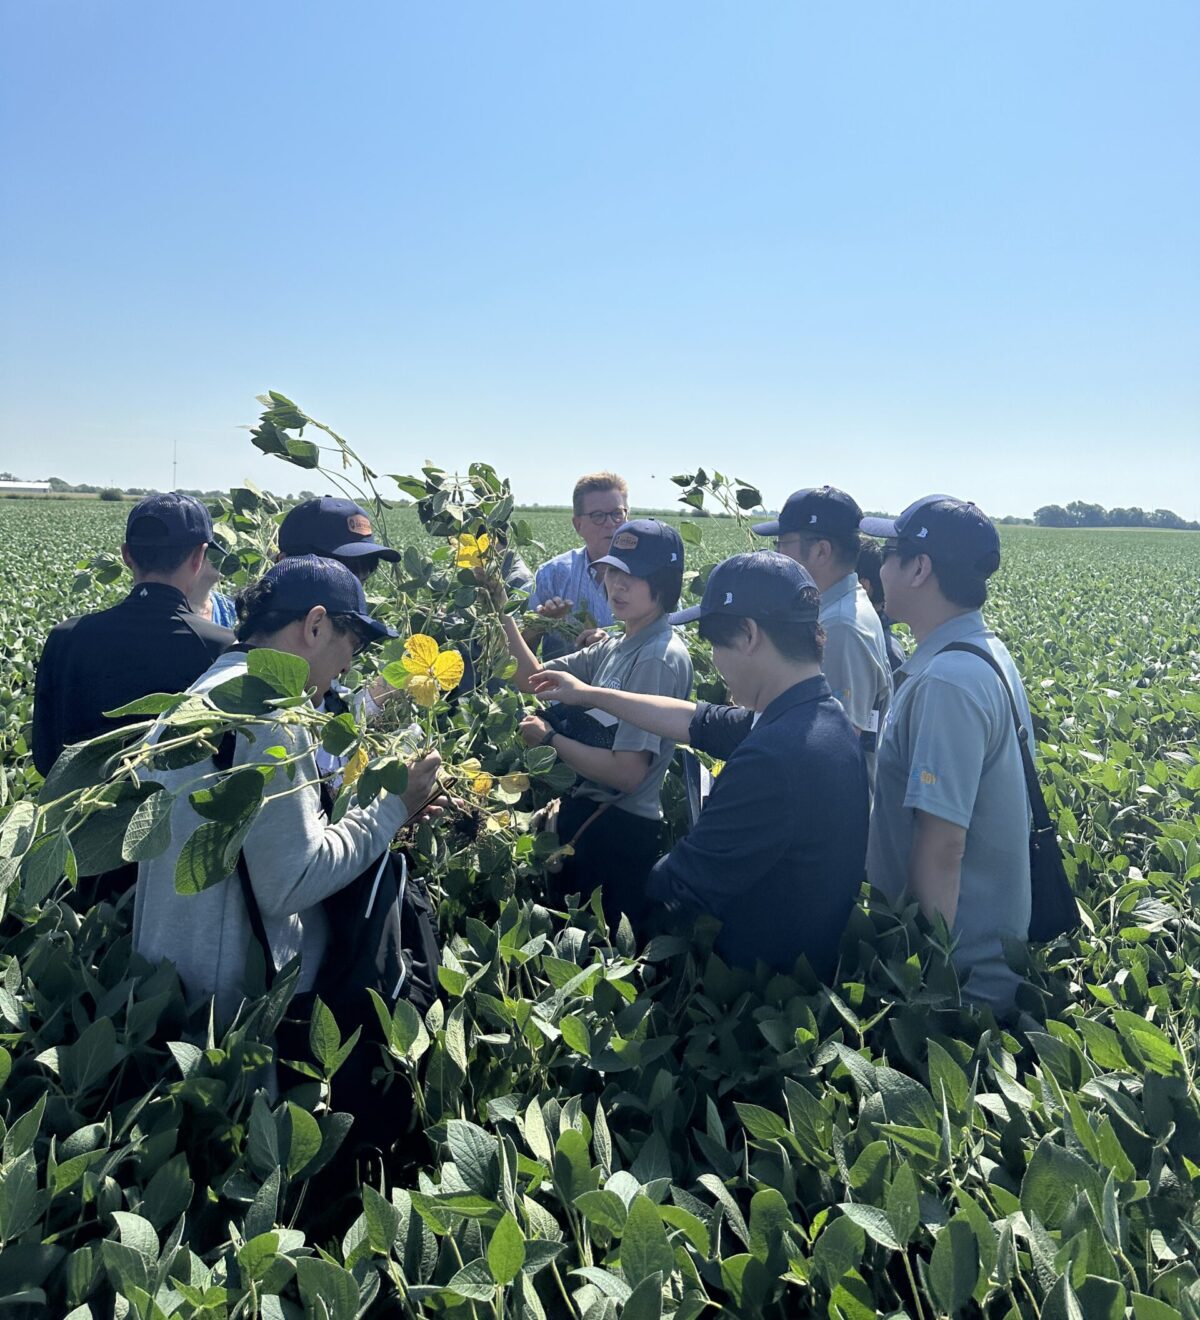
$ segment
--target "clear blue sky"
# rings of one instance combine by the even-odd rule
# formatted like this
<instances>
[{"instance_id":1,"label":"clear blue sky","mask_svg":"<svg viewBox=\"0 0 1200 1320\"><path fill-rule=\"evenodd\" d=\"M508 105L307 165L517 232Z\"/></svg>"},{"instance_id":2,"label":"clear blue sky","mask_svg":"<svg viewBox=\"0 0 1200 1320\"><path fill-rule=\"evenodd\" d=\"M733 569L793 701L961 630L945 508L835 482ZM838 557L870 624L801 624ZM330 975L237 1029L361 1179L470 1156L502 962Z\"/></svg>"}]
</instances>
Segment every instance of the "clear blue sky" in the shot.
<instances>
[{"instance_id":1,"label":"clear blue sky","mask_svg":"<svg viewBox=\"0 0 1200 1320\"><path fill-rule=\"evenodd\" d=\"M176 438L181 486L226 486L246 476L280 491L314 483L249 448L256 393L275 387L342 431L385 472L490 459L528 500L564 500L576 473L603 464L628 474L638 503L670 502L669 473L703 463L758 481L773 504L799 485L839 483L868 507L895 510L929 489L958 492L1000 515L1076 498L1200 513L1200 4L1187 2L889 3L323 3L0 0L0 464L26 476L166 486Z\"/></svg>"}]
</instances>

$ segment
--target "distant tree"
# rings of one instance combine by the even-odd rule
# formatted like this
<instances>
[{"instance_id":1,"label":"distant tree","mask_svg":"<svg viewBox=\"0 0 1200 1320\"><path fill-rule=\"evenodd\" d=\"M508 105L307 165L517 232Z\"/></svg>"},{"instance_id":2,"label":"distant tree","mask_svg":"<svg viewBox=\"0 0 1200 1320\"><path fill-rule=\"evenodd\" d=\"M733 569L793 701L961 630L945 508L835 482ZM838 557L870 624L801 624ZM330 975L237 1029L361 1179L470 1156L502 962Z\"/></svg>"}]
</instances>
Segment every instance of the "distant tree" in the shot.
<instances>
[{"instance_id":1,"label":"distant tree","mask_svg":"<svg viewBox=\"0 0 1200 1320\"><path fill-rule=\"evenodd\" d=\"M99 495L99 499L103 501L114 502L120 502L123 498L123 492L119 489L110 487L100 490Z\"/></svg>"},{"instance_id":2,"label":"distant tree","mask_svg":"<svg viewBox=\"0 0 1200 1320\"><path fill-rule=\"evenodd\" d=\"M23 479L10 472L6 471L0 473L0 481L20 481Z\"/></svg>"},{"instance_id":3,"label":"distant tree","mask_svg":"<svg viewBox=\"0 0 1200 1320\"><path fill-rule=\"evenodd\" d=\"M1107 524L1107 513L1102 505L1075 500L1066 506L1066 510L1071 520L1072 525L1080 527L1101 527Z\"/></svg>"},{"instance_id":4,"label":"distant tree","mask_svg":"<svg viewBox=\"0 0 1200 1320\"><path fill-rule=\"evenodd\" d=\"M1136 506L1129 507L1114 507L1108 511L1108 525L1115 527L1141 527L1147 525L1147 515L1144 510Z\"/></svg>"},{"instance_id":5,"label":"distant tree","mask_svg":"<svg viewBox=\"0 0 1200 1320\"><path fill-rule=\"evenodd\" d=\"M1148 519L1149 525L1157 528L1174 529L1183 529L1188 525L1185 520L1173 511L1166 509L1155 509Z\"/></svg>"},{"instance_id":6,"label":"distant tree","mask_svg":"<svg viewBox=\"0 0 1200 1320\"><path fill-rule=\"evenodd\" d=\"M1035 525L1049 527L1068 527L1074 525L1071 515L1060 505L1052 504L1036 509L1034 515Z\"/></svg>"}]
</instances>

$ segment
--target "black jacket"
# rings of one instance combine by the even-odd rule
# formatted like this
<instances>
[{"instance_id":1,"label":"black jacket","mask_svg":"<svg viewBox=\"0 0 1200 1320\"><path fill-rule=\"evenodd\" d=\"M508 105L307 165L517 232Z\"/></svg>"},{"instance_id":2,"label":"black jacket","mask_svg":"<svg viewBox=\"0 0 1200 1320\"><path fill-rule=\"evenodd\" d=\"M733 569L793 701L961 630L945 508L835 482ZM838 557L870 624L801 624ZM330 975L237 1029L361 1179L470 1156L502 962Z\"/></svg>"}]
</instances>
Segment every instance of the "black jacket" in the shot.
<instances>
[{"instance_id":1,"label":"black jacket","mask_svg":"<svg viewBox=\"0 0 1200 1320\"><path fill-rule=\"evenodd\" d=\"M785 973L805 954L818 976L828 978L834 972L841 935L864 878L868 820L868 781L858 739L823 675L800 682L773 700L755 724L751 710L699 703L689 731L691 746L727 760L694 827L653 869L648 884L650 897L717 916L724 922L715 949L728 963L752 968L759 960Z\"/></svg>"},{"instance_id":2,"label":"black jacket","mask_svg":"<svg viewBox=\"0 0 1200 1320\"><path fill-rule=\"evenodd\" d=\"M152 693L183 693L234 640L233 633L196 615L180 590L162 583L137 584L125 600L110 609L70 619L54 627L47 640L36 672L33 720L33 758L39 772L46 776L65 746L89 739L129 721L108 720L102 714Z\"/></svg>"}]
</instances>

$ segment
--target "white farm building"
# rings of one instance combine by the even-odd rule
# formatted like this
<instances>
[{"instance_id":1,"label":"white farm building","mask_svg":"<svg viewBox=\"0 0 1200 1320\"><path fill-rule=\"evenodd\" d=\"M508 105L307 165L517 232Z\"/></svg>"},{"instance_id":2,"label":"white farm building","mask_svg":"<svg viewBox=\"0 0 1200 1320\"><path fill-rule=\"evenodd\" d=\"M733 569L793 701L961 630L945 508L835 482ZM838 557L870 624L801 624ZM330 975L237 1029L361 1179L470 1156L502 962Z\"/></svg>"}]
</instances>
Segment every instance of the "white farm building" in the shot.
<instances>
[{"instance_id":1,"label":"white farm building","mask_svg":"<svg viewBox=\"0 0 1200 1320\"><path fill-rule=\"evenodd\" d=\"M0 494L34 494L49 493L51 488L49 482L36 482L4 479L0 481Z\"/></svg>"}]
</instances>

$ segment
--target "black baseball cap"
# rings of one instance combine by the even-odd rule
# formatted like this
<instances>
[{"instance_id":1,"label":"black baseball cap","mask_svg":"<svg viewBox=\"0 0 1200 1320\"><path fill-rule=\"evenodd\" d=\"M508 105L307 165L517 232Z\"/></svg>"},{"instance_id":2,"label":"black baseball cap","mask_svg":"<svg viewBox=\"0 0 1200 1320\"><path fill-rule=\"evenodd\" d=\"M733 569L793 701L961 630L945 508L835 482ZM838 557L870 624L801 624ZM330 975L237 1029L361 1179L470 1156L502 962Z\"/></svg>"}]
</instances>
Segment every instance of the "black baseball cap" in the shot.
<instances>
[{"instance_id":1,"label":"black baseball cap","mask_svg":"<svg viewBox=\"0 0 1200 1320\"><path fill-rule=\"evenodd\" d=\"M752 530L755 534L766 537L775 537L792 533L802 533L818 537L824 534L847 534L857 530L863 515L861 509L851 496L839 489L827 485L822 487L802 489L789 496L776 521L753 525Z\"/></svg>"},{"instance_id":2,"label":"black baseball cap","mask_svg":"<svg viewBox=\"0 0 1200 1320\"><path fill-rule=\"evenodd\" d=\"M264 610L303 614L320 604L329 614L351 615L362 627L368 639L374 641L397 637L396 631L370 615L361 583L349 568L335 560L314 554L283 558L267 572L262 581L272 589L262 597ZM242 623L243 632L253 621L253 616Z\"/></svg>"},{"instance_id":3,"label":"black baseball cap","mask_svg":"<svg viewBox=\"0 0 1200 1320\"><path fill-rule=\"evenodd\" d=\"M912 543L919 552L951 559L969 565L985 578L991 576L1000 565L1000 539L994 524L974 503L935 493L917 500L895 518L867 517L860 522L860 529L865 535Z\"/></svg>"},{"instance_id":4,"label":"black baseball cap","mask_svg":"<svg viewBox=\"0 0 1200 1320\"><path fill-rule=\"evenodd\" d=\"M682 570L684 559L684 547L679 531L667 524L655 519L637 519L622 524L613 535L609 554L596 560L595 564L613 566L635 577L643 578L671 564L678 564Z\"/></svg>"},{"instance_id":5,"label":"black baseball cap","mask_svg":"<svg viewBox=\"0 0 1200 1320\"><path fill-rule=\"evenodd\" d=\"M792 623L817 622L819 617L819 593L809 572L789 557L773 551L738 554L724 560L713 569L708 579L701 604L670 615L671 624L684 624L702 617L717 615Z\"/></svg>"},{"instance_id":6,"label":"black baseball cap","mask_svg":"<svg viewBox=\"0 0 1200 1320\"><path fill-rule=\"evenodd\" d=\"M395 549L376 543L372 538L372 525L367 511L351 500L327 496L310 499L296 505L288 512L280 526L278 537L280 551L286 557L314 554L330 557L351 558L373 555L390 562L397 562L401 557Z\"/></svg>"},{"instance_id":7,"label":"black baseball cap","mask_svg":"<svg viewBox=\"0 0 1200 1320\"><path fill-rule=\"evenodd\" d=\"M202 502L191 496L173 493L149 495L138 502L128 514L125 540L127 545L145 547L190 547L213 541L213 528L209 511Z\"/></svg>"}]
</instances>

